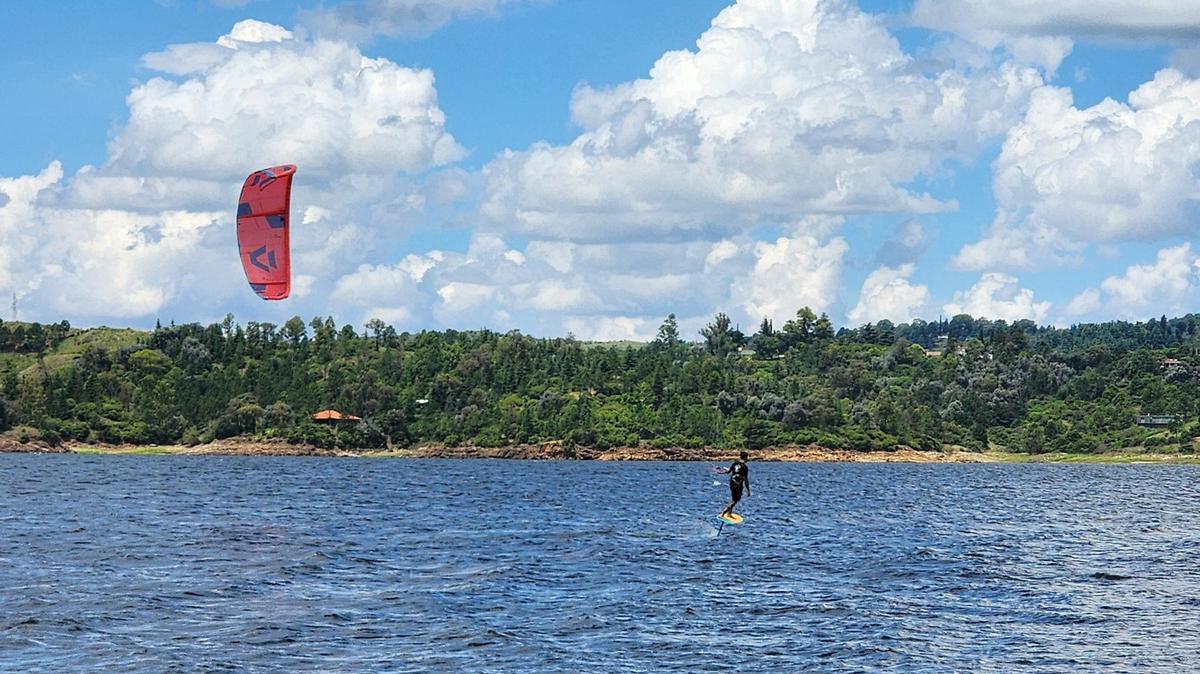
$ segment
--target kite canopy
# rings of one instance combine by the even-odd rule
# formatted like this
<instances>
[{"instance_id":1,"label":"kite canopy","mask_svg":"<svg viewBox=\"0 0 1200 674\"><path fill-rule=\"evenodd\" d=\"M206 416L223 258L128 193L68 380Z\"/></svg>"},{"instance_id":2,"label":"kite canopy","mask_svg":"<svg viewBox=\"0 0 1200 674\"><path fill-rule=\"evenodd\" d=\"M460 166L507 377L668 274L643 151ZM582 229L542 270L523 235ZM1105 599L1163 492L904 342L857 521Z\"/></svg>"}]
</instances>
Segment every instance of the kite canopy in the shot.
<instances>
[{"instance_id":1,"label":"kite canopy","mask_svg":"<svg viewBox=\"0 0 1200 674\"><path fill-rule=\"evenodd\" d=\"M289 164L256 171L248 176L242 188L237 211L237 235L241 260L249 285L261 298L268 300L283 300L290 294L290 278L289 211L291 186L296 167Z\"/></svg>"}]
</instances>

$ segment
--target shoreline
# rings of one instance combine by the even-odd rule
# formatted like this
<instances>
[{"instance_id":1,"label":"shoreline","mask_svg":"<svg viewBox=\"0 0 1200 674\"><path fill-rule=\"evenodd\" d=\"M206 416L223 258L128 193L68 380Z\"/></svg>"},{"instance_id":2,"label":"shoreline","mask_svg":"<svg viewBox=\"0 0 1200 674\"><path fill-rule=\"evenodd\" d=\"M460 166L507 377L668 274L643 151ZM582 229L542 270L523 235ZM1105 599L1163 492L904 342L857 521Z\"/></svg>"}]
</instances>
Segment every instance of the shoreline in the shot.
<instances>
[{"instance_id":1,"label":"shoreline","mask_svg":"<svg viewBox=\"0 0 1200 674\"><path fill-rule=\"evenodd\" d=\"M568 461L683 461L716 462L732 461L740 450L716 448L703 449L627 447L599 450L591 448L566 449L559 443L486 448L470 446L452 447L433 445L400 449L331 449L280 442L233 438L200 445L127 445L67 443L52 447L43 443L21 443L9 438L0 438L0 453L49 453L111 455L260 456L315 456L322 457L494 459ZM999 451L973 452L964 450L928 451L906 448L872 451L840 449L810 445L803 447L785 447L750 450L751 461L764 462L812 463L1009 464L1019 463L1088 464L1200 464L1200 455L1139 452L1134 451L1088 454L1050 453L1037 455Z\"/></svg>"}]
</instances>

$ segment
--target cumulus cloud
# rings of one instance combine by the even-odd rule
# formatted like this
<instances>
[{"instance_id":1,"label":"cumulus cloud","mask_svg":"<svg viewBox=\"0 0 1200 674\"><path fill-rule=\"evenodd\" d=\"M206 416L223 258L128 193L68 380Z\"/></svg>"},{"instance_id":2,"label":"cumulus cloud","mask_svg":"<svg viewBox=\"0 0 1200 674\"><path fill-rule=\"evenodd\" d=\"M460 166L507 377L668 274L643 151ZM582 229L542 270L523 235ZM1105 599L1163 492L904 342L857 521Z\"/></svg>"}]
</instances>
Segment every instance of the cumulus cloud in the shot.
<instances>
[{"instance_id":1,"label":"cumulus cloud","mask_svg":"<svg viewBox=\"0 0 1200 674\"><path fill-rule=\"evenodd\" d=\"M214 45L184 45L208 50L204 58L194 60L169 51L147 56L143 62L185 79L153 78L135 88L128 97L130 119L109 144L108 173L224 178L246 174L246 168L289 162L326 175L419 171L459 159L465 153L445 129L445 117L438 106L432 71L405 68L387 60L367 58L355 47L341 42L297 40L280 27L244 20Z\"/></svg>"},{"instance_id":2,"label":"cumulus cloud","mask_svg":"<svg viewBox=\"0 0 1200 674\"><path fill-rule=\"evenodd\" d=\"M36 203L39 195L55 186L64 175L60 162L53 162L37 175L12 178L0 178L0 246L0 287L23 295L37 288L41 277L29 263L34 258L40 243L41 231L30 223L38 224L39 217Z\"/></svg>"},{"instance_id":3,"label":"cumulus cloud","mask_svg":"<svg viewBox=\"0 0 1200 674\"><path fill-rule=\"evenodd\" d=\"M573 334L579 339L587 341L650 341L656 336L658 324L649 319L640 317L611 316L605 317L567 318L563 325L569 333Z\"/></svg>"},{"instance_id":4,"label":"cumulus cloud","mask_svg":"<svg viewBox=\"0 0 1200 674\"><path fill-rule=\"evenodd\" d=\"M709 270L713 269L725 262L736 257L740 251L740 247L734 242L730 240L723 240L714 244L705 258L705 268Z\"/></svg>"},{"instance_id":5,"label":"cumulus cloud","mask_svg":"<svg viewBox=\"0 0 1200 674\"><path fill-rule=\"evenodd\" d=\"M572 116L584 131L567 146L538 144L524 152L505 152L485 168L487 182L482 214L489 226L543 239L594 241L641 238L723 239L764 221L791 221L810 213L931 212L956 207L907 186L948 159L973 157L984 142L1002 133L1018 116L1030 91L1042 82L1035 70L1009 65L972 71L926 72L902 50L878 17L864 13L848 0L743 0L719 13L692 51L670 51L657 61L646 78L604 89L580 86L572 99Z\"/></svg>"},{"instance_id":6,"label":"cumulus cloud","mask_svg":"<svg viewBox=\"0 0 1200 674\"><path fill-rule=\"evenodd\" d=\"M562 334L569 330L586 339L626 338L660 322L669 313L692 317L707 316L713 307L728 300L730 286L743 270L738 264L715 272L702 270L708 247L702 243L582 244L536 241L528 242L523 250L513 248L495 234L476 232L466 252L433 252L427 255L410 255L397 265L366 264L337 280L334 292L341 310L355 322L404 313L407 328L422 320L456 328L515 325L544 334Z\"/></svg>"},{"instance_id":7,"label":"cumulus cloud","mask_svg":"<svg viewBox=\"0 0 1200 674\"><path fill-rule=\"evenodd\" d=\"M754 245L754 263L750 273L734 281L734 298L739 301L747 317L754 320L765 317L780 325L793 316L798 309L807 306L819 313L828 311L837 301L841 285L841 273L849 245L839 236L825 243L810 235L798 235L791 237L781 237L773 242L759 242Z\"/></svg>"},{"instance_id":8,"label":"cumulus cloud","mask_svg":"<svg viewBox=\"0 0 1200 674\"><path fill-rule=\"evenodd\" d=\"M1010 321L1028 319L1041 323L1052 307L1049 301L1035 302L1033 290L1020 287L1018 278L1002 273L985 273L975 285L964 291L955 292L953 300L943 306L943 310L947 315L968 314L977 318L1001 319Z\"/></svg>"},{"instance_id":9,"label":"cumulus cloud","mask_svg":"<svg viewBox=\"0 0 1200 674\"><path fill-rule=\"evenodd\" d=\"M1192 251L1190 244L1184 244L1159 250L1152 264L1132 265L1122 274L1105 278L1098 289L1088 289L1076 296L1066 307L1066 315L1075 318L1086 316L1142 320L1164 314L1177 315L1195 311L1200 307L1196 299L1200 289L1200 257Z\"/></svg>"},{"instance_id":10,"label":"cumulus cloud","mask_svg":"<svg viewBox=\"0 0 1200 674\"><path fill-rule=\"evenodd\" d=\"M549 279L528 284L518 289L518 301L525 307L540 311L568 313L597 306L598 300L587 285L577 282L568 282L558 279Z\"/></svg>"},{"instance_id":11,"label":"cumulus cloud","mask_svg":"<svg viewBox=\"0 0 1200 674\"><path fill-rule=\"evenodd\" d=\"M503 6L544 0L362 0L358 2L345 2L334 7L301 11L301 22L319 35L354 41L362 41L378 36L399 37L419 37L428 35L456 19L481 16L495 16Z\"/></svg>"},{"instance_id":12,"label":"cumulus cloud","mask_svg":"<svg viewBox=\"0 0 1200 674\"><path fill-rule=\"evenodd\" d=\"M435 310L442 322L453 325L465 325L464 321L476 321L475 327L486 327L489 322L495 320L495 301L497 290L494 286L482 284L454 281L436 289L440 302Z\"/></svg>"},{"instance_id":13,"label":"cumulus cloud","mask_svg":"<svg viewBox=\"0 0 1200 674\"><path fill-rule=\"evenodd\" d=\"M1200 5L1172 0L1058 0L1054 2L1039 0L917 0L912 11L912 19L920 25L957 32L994 31L1018 35L1062 35L1083 37L1156 38L1192 38L1200 35Z\"/></svg>"},{"instance_id":14,"label":"cumulus cloud","mask_svg":"<svg viewBox=\"0 0 1200 674\"><path fill-rule=\"evenodd\" d=\"M892 236L880 246L875 256L876 264L891 267L898 267L915 262L921 257L933 242L933 238L920 222L914 219L905 221L898 225Z\"/></svg>"},{"instance_id":15,"label":"cumulus cloud","mask_svg":"<svg viewBox=\"0 0 1200 674\"><path fill-rule=\"evenodd\" d=\"M202 243L222 214L213 212L166 211L150 214L108 209L57 208L40 205L46 193L61 188L62 168L56 161L36 176L0 179L0 190L11 198L0 210L0 286L19 294L26 306L36 306L39 314L31 317L104 315L124 318L151 315L185 287L203 281L203 274L238 273L236 258L227 262L203 248Z\"/></svg>"},{"instance_id":16,"label":"cumulus cloud","mask_svg":"<svg viewBox=\"0 0 1200 674\"><path fill-rule=\"evenodd\" d=\"M37 176L0 179L0 230L0 284L23 295L25 306L39 306L39 319L155 316L173 306L186 307L185 319L222 313L232 299L245 294L244 279L231 241L236 190L249 170L285 162L301 165L292 205L298 221L292 239L298 298L308 295L338 267L363 263L376 243L395 235L380 222L401 226L417 220L424 207L422 191L405 176L455 161L464 152L445 129L431 73L368 57L346 43L301 39L280 26L245 20L213 43L178 45L145 57L143 64L166 74L135 86L128 97L129 120L114 131L105 164L85 167L69 178L56 161Z\"/></svg>"},{"instance_id":17,"label":"cumulus cloud","mask_svg":"<svg viewBox=\"0 0 1200 674\"><path fill-rule=\"evenodd\" d=\"M955 33L989 50L1003 47L1020 62L1040 65L1052 76L1065 57L1072 51L1075 39L1085 39L1154 41L1181 44L1193 43L1200 34L1200 6L1169 0L1071 0L1051 2L1039 0L916 0L909 18L916 25ZM1191 60L1185 55L1180 61Z\"/></svg>"},{"instance_id":18,"label":"cumulus cloud","mask_svg":"<svg viewBox=\"0 0 1200 674\"><path fill-rule=\"evenodd\" d=\"M852 326L887 319L895 323L907 322L922 315L930 303L930 293L926 285L913 285L909 280L915 270L915 265L910 263L896 267L881 267L870 273L863 284L858 302L847 315Z\"/></svg>"},{"instance_id":19,"label":"cumulus cloud","mask_svg":"<svg viewBox=\"0 0 1200 674\"><path fill-rule=\"evenodd\" d=\"M417 308L428 309L428 301L423 301L418 286L426 271L435 266L441 258L440 251L433 251L427 256L410 255L396 265L382 265L362 264L355 271L338 278L333 293L342 303L359 308L359 319L378 318L387 322L400 330L413 330L421 327L416 321L419 314Z\"/></svg>"},{"instance_id":20,"label":"cumulus cloud","mask_svg":"<svg viewBox=\"0 0 1200 674\"><path fill-rule=\"evenodd\" d=\"M953 262L958 269L1032 268L1045 263L1060 264L1073 262L1088 245L1135 241L1157 241L1193 232L1195 219L1200 212L1200 163L1200 83L1173 69L1165 69L1130 95L1128 105L1108 99L1083 110L1074 107L1069 89L1044 88L1034 93L1024 120L1010 131L994 167L994 192L1000 209L984 240L964 247Z\"/></svg>"},{"instance_id":21,"label":"cumulus cloud","mask_svg":"<svg viewBox=\"0 0 1200 674\"><path fill-rule=\"evenodd\" d=\"M909 19L917 25L955 33L988 49L1005 48L1020 62L1038 64L1052 76L1064 58L1072 51L1075 39L1131 40L1189 44L1200 35L1200 6L1169 0L1071 0L1052 2L1036 0L916 0Z\"/></svg>"},{"instance_id":22,"label":"cumulus cloud","mask_svg":"<svg viewBox=\"0 0 1200 674\"><path fill-rule=\"evenodd\" d=\"M1065 309L1065 315L1072 317L1077 317L1091 314L1099 310L1102 305L1101 296L1098 289L1089 289L1080 293L1071 299Z\"/></svg>"}]
</instances>

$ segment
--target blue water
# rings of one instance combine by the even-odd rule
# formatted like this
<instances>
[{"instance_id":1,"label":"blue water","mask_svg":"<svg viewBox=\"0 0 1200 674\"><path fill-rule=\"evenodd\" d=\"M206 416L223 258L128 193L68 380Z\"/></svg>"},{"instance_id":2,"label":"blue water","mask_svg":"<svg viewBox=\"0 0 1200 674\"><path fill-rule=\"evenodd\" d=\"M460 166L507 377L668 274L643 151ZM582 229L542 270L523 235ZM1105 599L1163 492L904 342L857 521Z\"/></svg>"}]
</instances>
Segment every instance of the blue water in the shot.
<instances>
[{"instance_id":1,"label":"blue water","mask_svg":"<svg viewBox=\"0 0 1200 674\"><path fill-rule=\"evenodd\" d=\"M753 496L742 503L746 523L717 532L727 487L702 464L395 460L265 457L119 457L0 455L0 671L160 671L737 672L1200 672L1200 468L1183 466L1015 466L752 464Z\"/></svg>"}]
</instances>

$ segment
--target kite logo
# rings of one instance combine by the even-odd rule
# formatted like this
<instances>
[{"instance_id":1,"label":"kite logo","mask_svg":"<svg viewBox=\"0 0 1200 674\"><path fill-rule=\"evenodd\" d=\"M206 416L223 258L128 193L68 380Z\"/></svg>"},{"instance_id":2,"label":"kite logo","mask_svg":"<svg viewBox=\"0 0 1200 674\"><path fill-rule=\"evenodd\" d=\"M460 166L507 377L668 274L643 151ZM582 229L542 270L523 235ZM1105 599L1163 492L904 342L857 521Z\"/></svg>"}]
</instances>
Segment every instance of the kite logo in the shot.
<instances>
[{"instance_id":1,"label":"kite logo","mask_svg":"<svg viewBox=\"0 0 1200 674\"><path fill-rule=\"evenodd\" d=\"M251 264L265 272L269 272L274 269L278 268L274 251L267 252L267 246L264 245L254 250L249 253L249 261ZM267 257L267 264L264 264L260 259L265 253Z\"/></svg>"},{"instance_id":2,"label":"kite logo","mask_svg":"<svg viewBox=\"0 0 1200 674\"><path fill-rule=\"evenodd\" d=\"M261 190L265 188L276 180L275 174L271 170L264 169L255 174L251 183L250 186L257 186ZM265 176L265 180L259 181Z\"/></svg>"}]
</instances>

